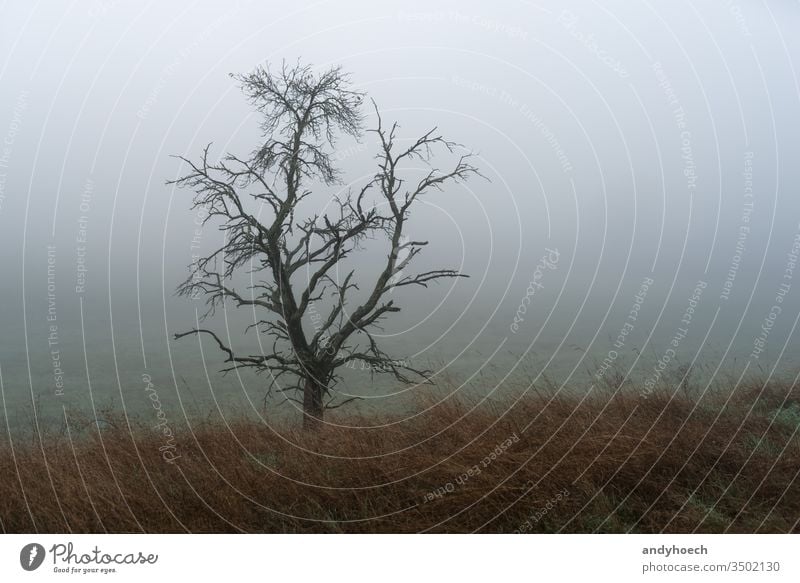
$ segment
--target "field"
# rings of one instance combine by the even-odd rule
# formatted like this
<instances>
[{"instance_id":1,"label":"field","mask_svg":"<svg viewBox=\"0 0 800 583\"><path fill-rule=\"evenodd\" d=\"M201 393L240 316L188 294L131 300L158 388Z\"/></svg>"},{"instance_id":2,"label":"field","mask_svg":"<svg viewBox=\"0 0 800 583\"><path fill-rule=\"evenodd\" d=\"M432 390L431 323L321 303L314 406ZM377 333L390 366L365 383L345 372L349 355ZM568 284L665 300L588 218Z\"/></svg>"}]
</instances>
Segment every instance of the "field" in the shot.
<instances>
[{"instance_id":1,"label":"field","mask_svg":"<svg viewBox=\"0 0 800 583\"><path fill-rule=\"evenodd\" d=\"M416 415L406 419L361 417L342 409L330 413L327 420L336 425L308 434L289 422L273 428L247 420L208 419L177 427L172 441L138 420L105 413L100 424L87 419L39 436L0 441L0 525L4 532L403 532L680 532L788 533L800 531L800 438L800 390L789 382L752 380L731 390L720 386L704 393L688 386L662 387L648 396L625 384L617 390L613 382L586 395L560 394L553 386L521 387L516 396L499 401L429 396L419 401Z\"/></svg>"}]
</instances>

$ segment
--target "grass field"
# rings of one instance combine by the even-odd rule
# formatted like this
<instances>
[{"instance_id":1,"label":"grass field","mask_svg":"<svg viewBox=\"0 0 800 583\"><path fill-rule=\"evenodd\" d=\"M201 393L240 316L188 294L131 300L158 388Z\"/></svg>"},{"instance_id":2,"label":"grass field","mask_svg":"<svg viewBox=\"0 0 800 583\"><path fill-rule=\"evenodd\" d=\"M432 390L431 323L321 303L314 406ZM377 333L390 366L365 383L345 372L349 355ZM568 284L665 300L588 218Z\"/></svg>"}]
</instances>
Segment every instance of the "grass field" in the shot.
<instances>
[{"instance_id":1,"label":"grass field","mask_svg":"<svg viewBox=\"0 0 800 583\"><path fill-rule=\"evenodd\" d=\"M333 425L308 435L289 424L273 428L253 422L213 419L174 428L172 440L140 421L113 414L101 423L74 421L68 429L33 438L0 441L0 525L5 532L550 532L797 532L800 515L800 389L780 380L764 384L754 380L732 391L719 388L700 397L686 387L659 390L645 397L633 387L604 387L585 396L558 394L553 388L523 390L501 402L427 397L412 418L365 418L339 409L328 416Z\"/></svg>"}]
</instances>

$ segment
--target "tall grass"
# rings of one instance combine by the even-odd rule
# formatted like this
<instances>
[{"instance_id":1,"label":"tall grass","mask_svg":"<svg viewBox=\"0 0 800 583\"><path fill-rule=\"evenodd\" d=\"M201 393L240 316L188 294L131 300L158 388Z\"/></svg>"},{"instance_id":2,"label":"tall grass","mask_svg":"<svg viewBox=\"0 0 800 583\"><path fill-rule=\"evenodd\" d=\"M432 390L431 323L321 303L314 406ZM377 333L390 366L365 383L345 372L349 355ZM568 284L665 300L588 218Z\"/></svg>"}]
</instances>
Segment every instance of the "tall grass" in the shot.
<instances>
[{"instance_id":1,"label":"tall grass","mask_svg":"<svg viewBox=\"0 0 800 583\"><path fill-rule=\"evenodd\" d=\"M449 397L420 399L415 415L367 417L339 409L328 417L332 425L308 435L288 423L278 427L247 420L210 419L175 428L176 461L168 463L162 454L165 438L143 423L113 413L100 424L91 419L24 441L6 436L0 447L0 526L4 532L688 532L798 532L800 487L796 478L800 468L800 389L783 381L757 382L713 393L689 390L685 385L663 386L646 396L634 388L612 384L588 394L562 393L553 386L524 388L501 401Z\"/></svg>"}]
</instances>

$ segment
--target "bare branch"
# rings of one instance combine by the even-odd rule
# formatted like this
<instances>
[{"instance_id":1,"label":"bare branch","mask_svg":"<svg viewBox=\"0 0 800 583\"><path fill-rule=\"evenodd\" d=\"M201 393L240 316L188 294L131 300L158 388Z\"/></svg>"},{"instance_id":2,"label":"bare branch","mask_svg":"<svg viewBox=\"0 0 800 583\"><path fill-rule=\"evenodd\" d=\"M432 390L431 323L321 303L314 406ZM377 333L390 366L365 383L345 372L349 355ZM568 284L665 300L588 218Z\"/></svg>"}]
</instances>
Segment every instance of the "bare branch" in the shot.
<instances>
[{"instance_id":1,"label":"bare branch","mask_svg":"<svg viewBox=\"0 0 800 583\"><path fill-rule=\"evenodd\" d=\"M307 65L285 63L277 70L259 66L249 73L233 76L261 117L262 142L246 159L229 153L214 161L209 143L196 162L179 155L187 173L168 183L195 191L191 209L203 212L202 226L214 225L223 232L224 244L192 262L187 279L177 287L178 294L206 301L205 319L226 301L252 310L254 318L244 330L272 339L272 347L263 354L238 355L209 328L198 328L174 335L178 339L189 335L210 336L225 356L223 373L242 367L273 375L266 394L303 393L303 400L286 397L302 405L307 419L322 419L323 409L340 407L354 398L335 404L321 400L340 379L336 369L358 361L369 366L371 373L390 373L401 383L430 382L430 371L414 369L404 361L393 359L380 348L370 330L379 328L386 317L402 309L385 295L396 288L414 285L423 287L441 279L467 277L455 269L434 269L415 274L407 272L428 241L413 240L405 234L413 205L423 195L480 174L460 144L446 140L435 127L403 147L397 147L399 124L385 126L375 102L377 147L375 173L359 187L333 198L331 212L302 216L302 202L312 193L314 181L329 185L338 181L341 173L334 163L333 150L339 136L363 137L362 93L351 89L350 78L338 67L318 71ZM359 302L354 300L364 279L356 269L349 269L343 279L336 276L339 268L369 240L385 238L389 246L385 262ZM311 306L325 305L312 334L304 328L304 320ZM440 170L430 164L437 152L456 159L450 170ZM252 279L246 289L233 281L242 270ZM421 178L406 166L411 162L428 166ZM366 338L366 346L352 346L352 338ZM288 376L292 379L280 388L277 383Z\"/></svg>"}]
</instances>

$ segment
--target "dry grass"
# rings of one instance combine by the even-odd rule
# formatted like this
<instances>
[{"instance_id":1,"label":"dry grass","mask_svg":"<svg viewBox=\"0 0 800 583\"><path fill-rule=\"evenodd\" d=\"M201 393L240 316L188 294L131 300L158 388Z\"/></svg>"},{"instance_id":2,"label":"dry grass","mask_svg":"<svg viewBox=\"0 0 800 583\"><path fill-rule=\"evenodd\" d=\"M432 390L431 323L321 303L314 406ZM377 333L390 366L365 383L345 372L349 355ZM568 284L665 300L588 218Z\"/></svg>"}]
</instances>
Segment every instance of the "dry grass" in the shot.
<instances>
[{"instance_id":1,"label":"dry grass","mask_svg":"<svg viewBox=\"0 0 800 583\"><path fill-rule=\"evenodd\" d=\"M687 392L662 390L645 398L631 389L579 396L553 396L552 392L529 391L516 401L483 403L448 400L405 421L372 429L327 428L315 435L243 421L228 425L214 420L177 429L178 461L166 464L158 450L165 440L146 427L117 417L113 426L49 436L33 442L0 442L0 525L5 532L511 532L517 530L536 532L798 532L800 488L796 479L800 466L800 389L778 381L764 386L756 382L735 391L694 398ZM357 426L392 421L360 418L343 411L329 420ZM503 442L495 459L485 460Z\"/></svg>"}]
</instances>

